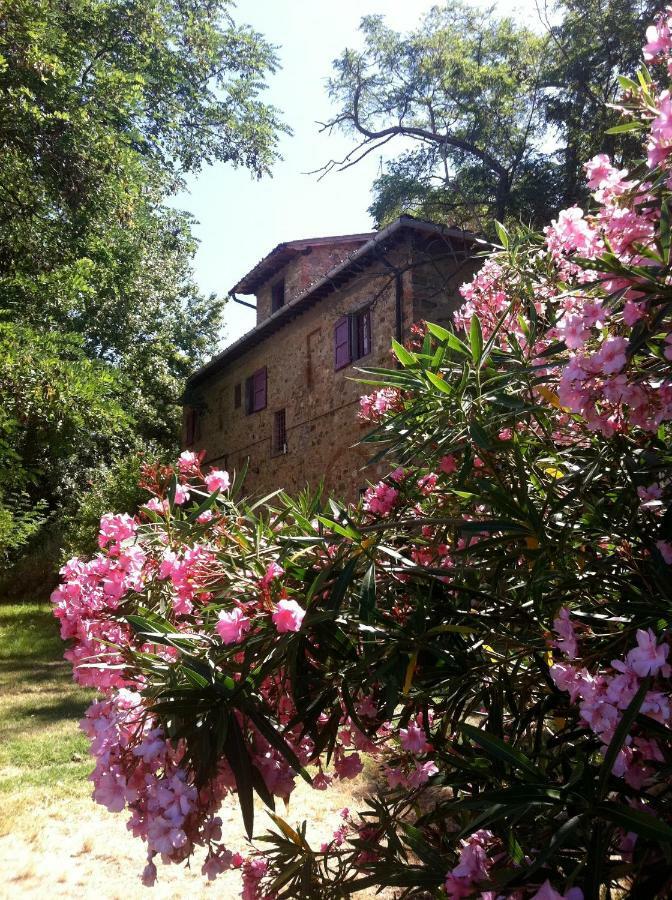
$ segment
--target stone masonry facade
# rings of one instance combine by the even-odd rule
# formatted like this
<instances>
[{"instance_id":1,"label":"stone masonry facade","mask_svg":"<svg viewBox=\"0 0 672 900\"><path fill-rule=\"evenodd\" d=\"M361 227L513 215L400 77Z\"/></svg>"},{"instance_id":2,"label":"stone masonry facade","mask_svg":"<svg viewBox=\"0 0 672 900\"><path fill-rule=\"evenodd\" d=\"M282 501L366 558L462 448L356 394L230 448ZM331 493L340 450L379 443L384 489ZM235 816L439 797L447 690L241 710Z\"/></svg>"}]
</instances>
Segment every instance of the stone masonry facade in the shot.
<instances>
[{"instance_id":1,"label":"stone masonry facade","mask_svg":"<svg viewBox=\"0 0 672 900\"><path fill-rule=\"evenodd\" d=\"M473 237L404 216L379 233L281 244L233 289L256 295L257 327L190 377L185 394L184 447L205 451L205 464L233 471L248 465L246 492L259 496L282 487L292 493L323 481L328 493L350 500L389 469L389 465L367 466L372 446L355 446L370 426L358 419L359 396L372 390L355 382L358 366L395 366L390 347L392 338L407 342L412 324L422 319L444 322L461 302L457 288L477 269ZM366 354L344 366L335 345L335 330L347 317L349 322L367 322L358 348ZM246 385L263 372L264 391L258 388L256 412ZM272 286L284 282L284 304L272 311Z\"/></svg>"}]
</instances>

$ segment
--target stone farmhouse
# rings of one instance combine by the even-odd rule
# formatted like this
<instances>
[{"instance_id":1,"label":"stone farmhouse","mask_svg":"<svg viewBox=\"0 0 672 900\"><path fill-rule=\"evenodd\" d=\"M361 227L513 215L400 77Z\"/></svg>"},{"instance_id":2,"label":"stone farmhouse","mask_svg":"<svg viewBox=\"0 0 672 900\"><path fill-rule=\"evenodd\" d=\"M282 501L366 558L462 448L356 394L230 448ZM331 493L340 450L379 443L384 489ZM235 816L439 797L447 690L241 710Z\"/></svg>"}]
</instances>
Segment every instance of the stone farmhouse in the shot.
<instances>
[{"instance_id":1,"label":"stone farmhouse","mask_svg":"<svg viewBox=\"0 0 672 900\"><path fill-rule=\"evenodd\" d=\"M256 326L189 377L185 393L183 444L186 448L205 451L205 464L233 471L248 463L247 493L266 494L280 487L292 492L324 481L326 489L350 500L381 472L366 466L371 447L353 447L369 427L358 418L359 396L372 390L356 383L357 366L394 366L390 349L392 337L403 343L411 337L411 325L423 319L441 323L460 305L459 286L471 278L479 262L474 256L477 241L472 234L404 215L378 232L289 241L279 244L231 289L233 299L257 309ZM254 295L255 303L240 300L238 295Z\"/></svg>"}]
</instances>

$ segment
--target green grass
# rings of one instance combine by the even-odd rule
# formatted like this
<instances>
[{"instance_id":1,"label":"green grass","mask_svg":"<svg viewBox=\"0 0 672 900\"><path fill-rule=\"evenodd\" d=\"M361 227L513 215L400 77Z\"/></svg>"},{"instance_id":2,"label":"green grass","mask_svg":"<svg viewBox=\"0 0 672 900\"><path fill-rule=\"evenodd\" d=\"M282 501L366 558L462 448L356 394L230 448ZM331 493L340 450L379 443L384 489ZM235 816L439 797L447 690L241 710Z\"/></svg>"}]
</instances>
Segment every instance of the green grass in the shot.
<instances>
[{"instance_id":1,"label":"green grass","mask_svg":"<svg viewBox=\"0 0 672 900\"><path fill-rule=\"evenodd\" d=\"M71 668L63 659L64 645L59 636L57 623L48 604L22 604L0 605L0 835L6 833L24 819L43 814L45 805L88 797L91 787L87 777L93 765L88 753L88 740L78 728L78 722L93 697L93 692L77 687L72 680Z\"/></svg>"}]
</instances>

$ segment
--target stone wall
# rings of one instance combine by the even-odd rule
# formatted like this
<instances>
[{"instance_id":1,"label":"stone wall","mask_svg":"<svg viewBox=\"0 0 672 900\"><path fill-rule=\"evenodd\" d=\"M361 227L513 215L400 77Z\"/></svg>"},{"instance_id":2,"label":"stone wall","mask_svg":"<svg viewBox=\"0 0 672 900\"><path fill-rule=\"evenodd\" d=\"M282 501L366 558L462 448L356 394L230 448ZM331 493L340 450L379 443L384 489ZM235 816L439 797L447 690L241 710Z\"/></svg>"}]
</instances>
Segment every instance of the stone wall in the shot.
<instances>
[{"instance_id":1,"label":"stone wall","mask_svg":"<svg viewBox=\"0 0 672 900\"><path fill-rule=\"evenodd\" d=\"M372 390L353 381L356 365L394 366L390 345L396 334L395 277L389 266L402 272L403 340L409 338L410 326L426 303L425 295L433 291L431 273L419 278L418 270L409 266L414 252L410 239L388 251L385 261L375 261L339 290L323 298L193 390L194 404L202 407L193 448L207 450L206 463L237 471L249 459L247 490L259 496L281 487L293 492L323 480L328 491L352 501L361 490L390 470L389 463L361 470L373 453L371 446L352 448L370 427L357 418L359 396ZM371 303L372 350L368 356L339 371L334 370L334 325L339 318ZM267 408L247 415L245 408L245 380L263 365L267 368ZM285 409L287 453L272 455L273 413ZM240 384L241 407L234 408L235 385ZM453 309L459 300L444 293L444 303ZM460 283L466 279L460 275L451 282ZM301 259L310 261L312 254Z\"/></svg>"},{"instance_id":2,"label":"stone wall","mask_svg":"<svg viewBox=\"0 0 672 900\"><path fill-rule=\"evenodd\" d=\"M355 252L366 242L362 240L357 242L349 241L336 242L308 247L297 255L265 284L260 287L256 296L257 312L257 325L271 314L271 292L274 284L284 278L285 284L285 304L304 292L328 272Z\"/></svg>"}]
</instances>

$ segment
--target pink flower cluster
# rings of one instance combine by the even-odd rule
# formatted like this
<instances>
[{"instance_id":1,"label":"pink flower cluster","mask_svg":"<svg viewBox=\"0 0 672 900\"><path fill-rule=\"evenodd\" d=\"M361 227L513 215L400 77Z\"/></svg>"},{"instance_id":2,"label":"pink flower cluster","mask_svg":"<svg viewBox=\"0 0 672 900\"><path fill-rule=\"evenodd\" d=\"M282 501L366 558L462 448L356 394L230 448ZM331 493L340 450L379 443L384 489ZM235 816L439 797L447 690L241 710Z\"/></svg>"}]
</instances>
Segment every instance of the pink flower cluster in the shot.
<instances>
[{"instance_id":1,"label":"pink flower cluster","mask_svg":"<svg viewBox=\"0 0 672 900\"><path fill-rule=\"evenodd\" d=\"M390 388L383 388L368 395L365 395L360 398L360 406L359 417L365 421L370 422L376 422L381 420L381 418L391 411L398 409L400 405L400 393L396 389Z\"/></svg>"},{"instance_id":2,"label":"pink flower cluster","mask_svg":"<svg viewBox=\"0 0 672 900\"><path fill-rule=\"evenodd\" d=\"M644 678L657 676L661 682L657 689L647 691L639 711L668 727L672 724L670 700L669 680L672 669L667 662L669 644L659 643L651 630L638 629L636 634L637 646L629 651L624 660L612 660L612 671L593 674L584 668L572 663L554 663L549 672L558 689L568 692L572 702L579 701L579 709L584 722L603 742L605 752L626 709L637 693ZM646 762L663 760L662 752L656 740L629 734L612 770L616 776L623 777L630 786L639 788L650 780L654 773ZM571 661L578 656L578 647L575 630L567 609L563 609L553 624L559 639L554 643Z\"/></svg>"},{"instance_id":3,"label":"pink flower cluster","mask_svg":"<svg viewBox=\"0 0 672 900\"><path fill-rule=\"evenodd\" d=\"M52 595L53 610L61 625L60 632L63 639L75 639L73 644L64 655L73 665L74 677L80 684L104 690L125 685L126 681L120 671L123 659L113 647L127 645L130 633L128 627L115 619L113 614L128 591L140 591L144 583L144 566L146 558L144 551L137 545L122 548L114 535L108 539L115 542L110 548L116 555L97 554L89 563L73 557L60 571L63 581Z\"/></svg>"},{"instance_id":4,"label":"pink flower cluster","mask_svg":"<svg viewBox=\"0 0 672 900\"><path fill-rule=\"evenodd\" d=\"M493 863L487 853L494 841L494 835L488 829L482 829L475 832L462 842L462 848L460 852L460 862L446 875L445 888L449 900L459 900L473 896L479 882L487 880L490 869Z\"/></svg>"},{"instance_id":5,"label":"pink flower cluster","mask_svg":"<svg viewBox=\"0 0 672 900\"><path fill-rule=\"evenodd\" d=\"M399 497L399 491L382 480L376 485L368 488L364 495L364 509L377 516L384 517L388 516L392 511L396 504Z\"/></svg>"},{"instance_id":6,"label":"pink flower cluster","mask_svg":"<svg viewBox=\"0 0 672 900\"><path fill-rule=\"evenodd\" d=\"M148 863L143 873L143 883L152 884L156 877L155 856L160 855L165 862L180 862L192 853L195 845L207 846L209 850L203 874L229 867L231 854L217 842L221 837L221 820L212 815L212 808L220 803L226 791L227 778L218 779L207 787L207 799L201 795L180 763L182 752L166 741L161 728L155 726L145 710L139 693L122 688L105 700L93 702L80 726L91 740L91 752L96 759L96 765L90 777L94 785L93 798L112 812L120 812L126 808L130 810L129 830L147 844Z\"/></svg>"}]
</instances>

